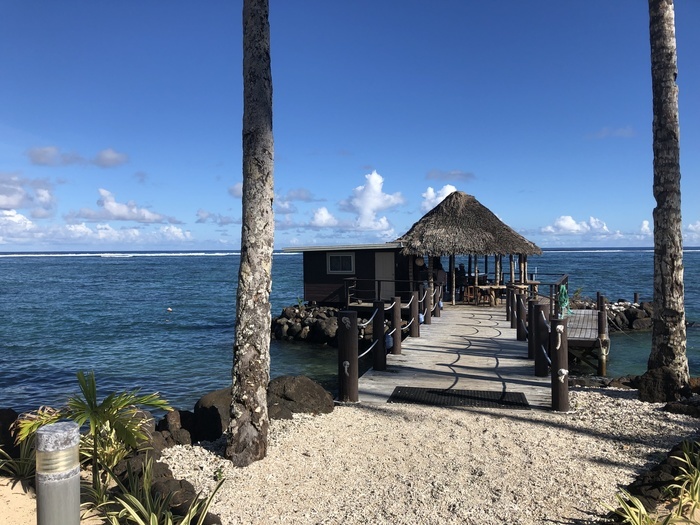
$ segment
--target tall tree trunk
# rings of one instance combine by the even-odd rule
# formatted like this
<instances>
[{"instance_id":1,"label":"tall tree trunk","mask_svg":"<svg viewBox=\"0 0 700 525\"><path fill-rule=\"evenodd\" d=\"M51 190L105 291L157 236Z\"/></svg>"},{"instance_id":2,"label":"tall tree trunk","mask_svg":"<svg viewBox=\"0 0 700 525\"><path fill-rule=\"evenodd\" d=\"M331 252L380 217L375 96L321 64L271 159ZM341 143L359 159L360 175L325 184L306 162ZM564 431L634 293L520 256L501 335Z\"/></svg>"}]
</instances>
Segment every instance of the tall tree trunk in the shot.
<instances>
[{"instance_id":1,"label":"tall tree trunk","mask_svg":"<svg viewBox=\"0 0 700 525\"><path fill-rule=\"evenodd\" d=\"M269 424L266 393L270 372L270 330L271 318L269 298L271 287L271 274L274 231L273 212L273 171L272 88L268 0L243 0L243 70L244 92L243 134L243 179L241 251L237 295L236 317L230 433L226 454L236 466L245 466L266 456Z\"/></svg>"},{"instance_id":2,"label":"tall tree trunk","mask_svg":"<svg viewBox=\"0 0 700 525\"><path fill-rule=\"evenodd\" d=\"M677 398L690 381L686 353L686 330L684 304L683 251L681 227L681 206L678 98L675 28L673 0L649 0L652 87L653 95L653 141L654 163L653 192L657 204L653 212L654 226L654 310L652 334L652 347L646 376L656 371L655 380L664 384L654 390L665 395L649 396L645 400L656 401L667 401Z\"/></svg>"}]
</instances>

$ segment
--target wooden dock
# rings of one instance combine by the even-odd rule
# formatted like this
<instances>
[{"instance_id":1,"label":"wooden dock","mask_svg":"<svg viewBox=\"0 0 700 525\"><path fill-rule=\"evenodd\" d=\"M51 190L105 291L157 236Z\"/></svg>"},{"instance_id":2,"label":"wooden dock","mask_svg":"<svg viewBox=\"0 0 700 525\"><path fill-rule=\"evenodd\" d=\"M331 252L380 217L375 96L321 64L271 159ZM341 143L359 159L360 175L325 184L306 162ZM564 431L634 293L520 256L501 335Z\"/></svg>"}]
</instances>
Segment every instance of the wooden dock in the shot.
<instances>
[{"instance_id":1,"label":"wooden dock","mask_svg":"<svg viewBox=\"0 0 700 525\"><path fill-rule=\"evenodd\" d=\"M447 390L475 390L505 393L523 393L532 408L551 409L551 378L534 376L534 362L527 358L527 342L516 341L516 330L511 328L505 316L505 307L500 306L492 307L459 305L453 306L446 304L440 318L432 318L432 324L420 326L420 338L406 338L402 343L402 355L387 355L387 370L381 372L370 370L359 379L359 398L362 403L386 403L397 386L418 387Z\"/></svg>"}]
</instances>

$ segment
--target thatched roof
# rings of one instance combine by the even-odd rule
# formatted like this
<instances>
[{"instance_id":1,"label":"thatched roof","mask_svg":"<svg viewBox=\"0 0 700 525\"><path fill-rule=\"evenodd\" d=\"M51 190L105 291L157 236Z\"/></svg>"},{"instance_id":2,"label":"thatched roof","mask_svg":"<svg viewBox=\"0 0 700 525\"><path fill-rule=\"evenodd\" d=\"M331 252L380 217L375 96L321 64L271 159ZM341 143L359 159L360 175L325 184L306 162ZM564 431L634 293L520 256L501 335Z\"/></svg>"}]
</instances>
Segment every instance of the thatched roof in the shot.
<instances>
[{"instance_id":1,"label":"thatched roof","mask_svg":"<svg viewBox=\"0 0 700 525\"><path fill-rule=\"evenodd\" d=\"M456 190L414 224L409 231L396 241L404 243L402 253L407 254L435 256L460 255L506 255L513 254L540 255L542 252L540 248L520 235L504 223L494 214L472 196Z\"/></svg>"}]
</instances>

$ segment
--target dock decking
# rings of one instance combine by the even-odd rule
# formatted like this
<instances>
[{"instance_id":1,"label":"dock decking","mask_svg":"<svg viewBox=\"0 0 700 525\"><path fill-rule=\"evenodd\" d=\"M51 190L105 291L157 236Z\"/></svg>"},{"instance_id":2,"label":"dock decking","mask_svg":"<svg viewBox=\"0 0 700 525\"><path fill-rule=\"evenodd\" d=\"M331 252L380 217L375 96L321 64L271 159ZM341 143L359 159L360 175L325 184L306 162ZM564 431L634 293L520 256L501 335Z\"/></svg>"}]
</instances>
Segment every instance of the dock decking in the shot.
<instances>
[{"instance_id":1,"label":"dock decking","mask_svg":"<svg viewBox=\"0 0 700 525\"><path fill-rule=\"evenodd\" d=\"M433 318L431 325L421 325L421 338L406 338L402 343L402 355L387 355L387 370L381 372L370 370L359 379L359 398L362 403L386 403L396 386L420 387L449 390L477 390L506 393L523 393L532 408L551 409L551 379L547 377L535 377L533 362L527 358L527 342L516 341L516 330L510 328L510 322L506 321L504 307L454 306L446 305L440 318Z\"/></svg>"}]
</instances>

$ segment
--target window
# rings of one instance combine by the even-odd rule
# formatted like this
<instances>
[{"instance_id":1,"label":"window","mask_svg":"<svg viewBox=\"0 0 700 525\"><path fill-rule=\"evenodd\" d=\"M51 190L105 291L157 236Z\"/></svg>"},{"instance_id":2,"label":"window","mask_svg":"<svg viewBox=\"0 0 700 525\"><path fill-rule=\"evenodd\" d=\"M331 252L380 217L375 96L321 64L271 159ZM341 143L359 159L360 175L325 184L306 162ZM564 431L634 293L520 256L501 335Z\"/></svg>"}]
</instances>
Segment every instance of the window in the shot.
<instances>
[{"instance_id":1,"label":"window","mask_svg":"<svg viewBox=\"0 0 700 525\"><path fill-rule=\"evenodd\" d=\"M327 270L329 274L352 274L355 272L354 267L354 253L350 252L346 253L342 253L331 253L327 254Z\"/></svg>"}]
</instances>

